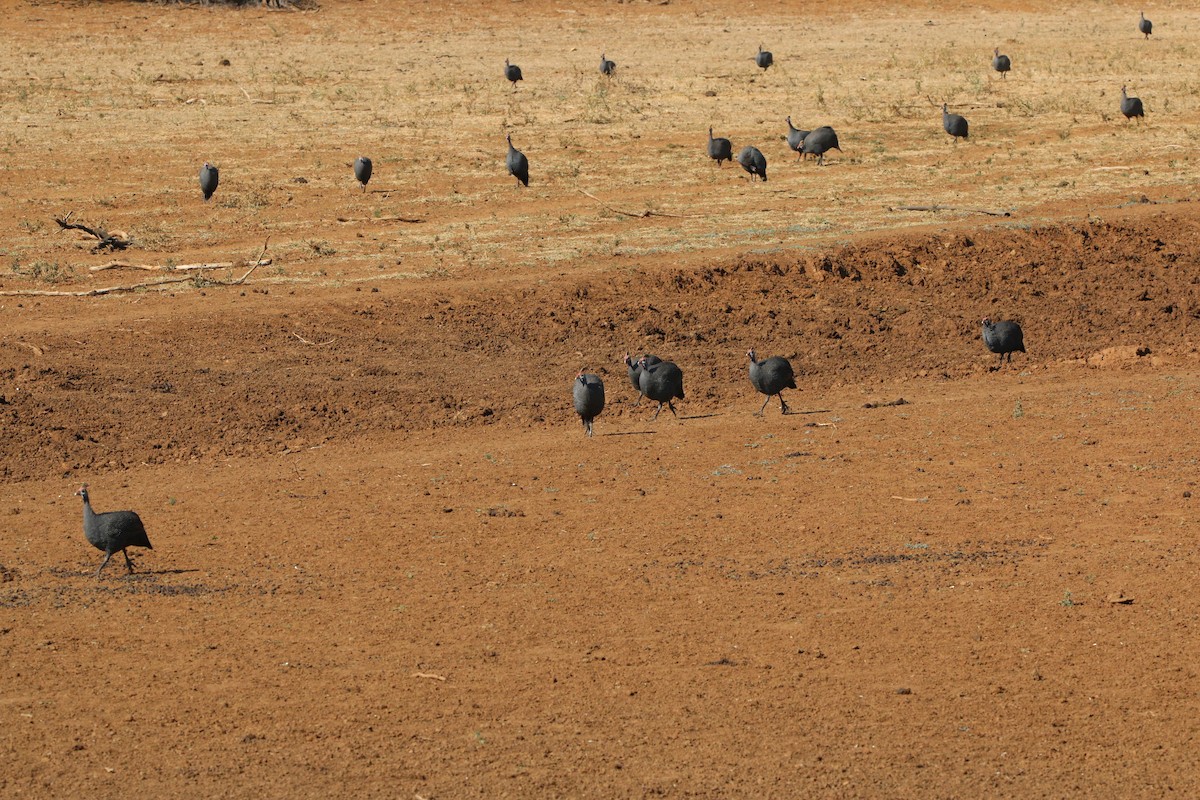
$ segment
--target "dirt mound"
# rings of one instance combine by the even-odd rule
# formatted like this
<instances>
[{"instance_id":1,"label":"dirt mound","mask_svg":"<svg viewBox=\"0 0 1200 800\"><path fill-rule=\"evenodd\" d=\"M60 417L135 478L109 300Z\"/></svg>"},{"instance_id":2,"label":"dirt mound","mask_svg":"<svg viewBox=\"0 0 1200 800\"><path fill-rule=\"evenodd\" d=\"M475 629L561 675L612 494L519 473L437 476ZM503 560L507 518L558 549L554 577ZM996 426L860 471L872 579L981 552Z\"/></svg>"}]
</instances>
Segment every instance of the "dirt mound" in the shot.
<instances>
[{"instance_id":1,"label":"dirt mound","mask_svg":"<svg viewBox=\"0 0 1200 800\"><path fill-rule=\"evenodd\" d=\"M134 464L277 452L339 440L448 426L557 424L564 417L564 387L580 365L599 371L614 387L622 385L621 353L628 349L666 354L683 366L691 410L727 404L744 392L747 347L792 358L806 387L881 382L920 375L960 377L990 364L978 337L981 316L1018 319L1025 328L1029 365L1085 357L1110 346L1189 349L1189 327L1200 314L1200 292L1188 266L1200 260L1196 215L1183 206L1161 213L1126 214L1082 223L1026 227L1009 224L962 232L909 233L854 243L784 260L748 256L710 267L678 269L653 264L600 279L570 279L479 288L435 281L325 294L242 293L238 298L152 297L138 300L143 320L129 321L127 300L31 303L39 323L0 351L0 408L8 431L2 471L8 481ZM76 320L80 303L92 310Z\"/></svg>"}]
</instances>

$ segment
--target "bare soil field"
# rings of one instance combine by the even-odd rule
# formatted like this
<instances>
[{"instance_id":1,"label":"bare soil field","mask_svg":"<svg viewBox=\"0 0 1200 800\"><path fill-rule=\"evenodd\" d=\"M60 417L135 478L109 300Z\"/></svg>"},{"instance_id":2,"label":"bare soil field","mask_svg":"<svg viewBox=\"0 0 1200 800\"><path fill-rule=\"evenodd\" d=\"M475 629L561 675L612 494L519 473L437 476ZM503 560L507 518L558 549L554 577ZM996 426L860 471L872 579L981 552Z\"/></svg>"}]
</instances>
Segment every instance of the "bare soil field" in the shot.
<instances>
[{"instance_id":1,"label":"bare soil field","mask_svg":"<svg viewBox=\"0 0 1200 800\"><path fill-rule=\"evenodd\" d=\"M1176 797L1200 796L1200 625L1196 422L1200 396L1200 211L1195 204L1200 11L1189 5L853 2L826 9L779 3L325 2L315 13L131 3L3 3L0 75L0 532L0 794L6 797ZM103 555L82 538L79 483L98 510L137 509L155 546L92 576ZM685 371L678 418L638 401L620 359L624 351L670 356ZM746 374L748 348L792 360L800 387L762 416ZM788 114L800 127L835 126L842 144L822 166L797 160L783 140ZM582 367L603 376L609 401L589 440L570 406L571 379ZM708 128L767 155L767 183L704 156ZM1020 320L1028 351L999 368L980 340L980 318ZM115 254L53 221L67 216L133 242ZM505 173L506 133L532 162L527 190ZM971 138L955 145L941 128L941 103L970 119ZM203 203L196 177L205 160L222 170L216 196ZM1147 106L1140 124L1117 111L1123 84ZM349 167L362 154L376 165L364 192ZM1014 61L1006 80L989 69L994 46ZM502 77L506 57L525 71L515 91ZM765 73L751 60L760 43L777 59ZM1140 10L1156 23L1149 41L1136 32ZM619 64L611 80L596 70L602 52Z\"/></svg>"}]
</instances>

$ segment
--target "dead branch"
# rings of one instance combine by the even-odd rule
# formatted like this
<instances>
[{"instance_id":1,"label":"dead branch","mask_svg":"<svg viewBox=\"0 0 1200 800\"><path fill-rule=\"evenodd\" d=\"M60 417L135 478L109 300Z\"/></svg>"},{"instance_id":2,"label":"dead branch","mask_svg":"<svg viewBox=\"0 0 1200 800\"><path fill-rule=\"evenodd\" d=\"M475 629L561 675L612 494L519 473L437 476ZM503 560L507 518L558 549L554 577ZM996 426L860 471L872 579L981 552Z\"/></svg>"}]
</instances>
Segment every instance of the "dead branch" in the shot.
<instances>
[{"instance_id":1,"label":"dead branch","mask_svg":"<svg viewBox=\"0 0 1200 800\"><path fill-rule=\"evenodd\" d=\"M446 679L445 677L437 674L420 672L414 672L411 677L433 679L444 682Z\"/></svg>"},{"instance_id":2,"label":"dead branch","mask_svg":"<svg viewBox=\"0 0 1200 800\"><path fill-rule=\"evenodd\" d=\"M0 296L88 297L127 292L185 282L194 280L195 276L181 276L145 282L79 291L43 290L0 290ZM269 235L258 257L242 276L230 281L209 280L207 285L218 286L235 286L243 284L250 275L261 265L270 261L263 261L269 242Z\"/></svg>"},{"instance_id":3,"label":"dead branch","mask_svg":"<svg viewBox=\"0 0 1200 800\"><path fill-rule=\"evenodd\" d=\"M890 401L877 401L865 403L863 406L864 409L873 409L877 408L901 406L911 404L911 401L908 401L901 397L896 400Z\"/></svg>"},{"instance_id":4,"label":"dead branch","mask_svg":"<svg viewBox=\"0 0 1200 800\"><path fill-rule=\"evenodd\" d=\"M253 104L274 104L275 100L268 100L259 98L255 98L250 95L244 87L239 87L247 100Z\"/></svg>"},{"instance_id":5,"label":"dead branch","mask_svg":"<svg viewBox=\"0 0 1200 800\"><path fill-rule=\"evenodd\" d=\"M990 216L1011 217L1011 212L1007 211L997 211L993 210L955 207L936 205L929 206L889 206L888 211L900 211L940 212L944 211L981 214Z\"/></svg>"},{"instance_id":6,"label":"dead branch","mask_svg":"<svg viewBox=\"0 0 1200 800\"><path fill-rule=\"evenodd\" d=\"M310 341L301 336L297 333L293 331L293 336L306 345L317 346L324 346L333 343L337 339L332 338L324 342L320 342L318 343Z\"/></svg>"},{"instance_id":7,"label":"dead branch","mask_svg":"<svg viewBox=\"0 0 1200 800\"><path fill-rule=\"evenodd\" d=\"M903 501L908 502L923 503L927 503L929 499L928 497L917 497L919 498L896 496L892 496L891 499Z\"/></svg>"},{"instance_id":8,"label":"dead branch","mask_svg":"<svg viewBox=\"0 0 1200 800\"><path fill-rule=\"evenodd\" d=\"M389 216L353 218L343 217L338 217L337 222L344 224L352 223L371 222L387 222L394 221L415 224L424 223L426 220L419 218L410 218L392 215ZM370 190L373 192L386 190Z\"/></svg>"},{"instance_id":9,"label":"dead branch","mask_svg":"<svg viewBox=\"0 0 1200 800\"><path fill-rule=\"evenodd\" d=\"M99 241L93 248L93 252L98 252L105 249L120 250L126 249L132 242L124 231L114 231L110 233L101 227L93 228L83 224L70 222L70 217L75 212L71 212L61 218L55 217L54 221L63 229L71 229L83 231Z\"/></svg>"},{"instance_id":10,"label":"dead branch","mask_svg":"<svg viewBox=\"0 0 1200 800\"><path fill-rule=\"evenodd\" d=\"M217 269L231 269L245 262L215 262L174 265L160 265L138 264L119 260L89 267L90 271L94 272L112 269L133 269L149 271L183 271ZM273 263L271 259L262 259L258 265L263 266Z\"/></svg>"},{"instance_id":11,"label":"dead branch","mask_svg":"<svg viewBox=\"0 0 1200 800\"><path fill-rule=\"evenodd\" d=\"M626 211L610 206L599 198L587 191L577 187L577 191L598 203L599 205L613 213L634 218L663 217L674 218L699 218L704 215L688 214L677 214L647 210L636 212Z\"/></svg>"}]
</instances>

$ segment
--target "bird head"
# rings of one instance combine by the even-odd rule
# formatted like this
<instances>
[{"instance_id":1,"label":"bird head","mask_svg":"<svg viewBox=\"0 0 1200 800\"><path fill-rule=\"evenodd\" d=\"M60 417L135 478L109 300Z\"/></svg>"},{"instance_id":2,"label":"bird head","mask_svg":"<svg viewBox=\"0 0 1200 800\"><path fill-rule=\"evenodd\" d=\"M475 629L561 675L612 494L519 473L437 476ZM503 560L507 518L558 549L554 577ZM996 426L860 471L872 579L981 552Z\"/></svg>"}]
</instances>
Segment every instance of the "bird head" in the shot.
<instances>
[{"instance_id":1,"label":"bird head","mask_svg":"<svg viewBox=\"0 0 1200 800\"><path fill-rule=\"evenodd\" d=\"M81 484L80 488L75 492L75 496L79 496L87 499L87 492L88 484Z\"/></svg>"},{"instance_id":2,"label":"bird head","mask_svg":"<svg viewBox=\"0 0 1200 800\"><path fill-rule=\"evenodd\" d=\"M629 353L627 351L623 357L623 363L628 366L633 366L633 362Z\"/></svg>"},{"instance_id":3,"label":"bird head","mask_svg":"<svg viewBox=\"0 0 1200 800\"><path fill-rule=\"evenodd\" d=\"M752 348L747 351L747 355L752 362L756 361L756 351Z\"/></svg>"},{"instance_id":4,"label":"bird head","mask_svg":"<svg viewBox=\"0 0 1200 800\"><path fill-rule=\"evenodd\" d=\"M989 317L984 317L981 322L983 326L988 326L992 325L992 322Z\"/></svg>"}]
</instances>

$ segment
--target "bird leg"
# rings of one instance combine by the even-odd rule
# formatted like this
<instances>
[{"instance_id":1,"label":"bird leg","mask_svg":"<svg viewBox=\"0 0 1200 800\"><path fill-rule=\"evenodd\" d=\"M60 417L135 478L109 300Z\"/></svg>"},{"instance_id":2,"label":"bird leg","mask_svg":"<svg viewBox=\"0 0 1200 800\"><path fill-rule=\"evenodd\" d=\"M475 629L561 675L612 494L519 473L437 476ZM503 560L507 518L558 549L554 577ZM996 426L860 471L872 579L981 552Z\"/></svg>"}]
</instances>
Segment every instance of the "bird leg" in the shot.
<instances>
[{"instance_id":1,"label":"bird leg","mask_svg":"<svg viewBox=\"0 0 1200 800\"><path fill-rule=\"evenodd\" d=\"M669 400L667 404L673 415L677 420L678 416L672 402Z\"/></svg>"},{"instance_id":2,"label":"bird leg","mask_svg":"<svg viewBox=\"0 0 1200 800\"><path fill-rule=\"evenodd\" d=\"M786 402L782 396L782 392L778 394L781 404L781 410L782 414L786 415L790 413Z\"/></svg>"},{"instance_id":3,"label":"bird leg","mask_svg":"<svg viewBox=\"0 0 1200 800\"><path fill-rule=\"evenodd\" d=\"M763 404L760 408L759 412L755 412L754 416L763 416L766 407L770 399L770 395L767 396Z\"/></svg>"},{"instance_id":4,"label":"bird leg","mask_svg":"<svg viewBox=\"0 0 1200 800\"><path fill-rule=\"evenodd\" d=\"M660 402L654 414L651 419L651 421L656 420L662 408L664 403Z\"/></svg>"},{"instance_id":5,"label":"bird leg","mask_svg":"<svg viewBox=\"0 0 1200 800\"><path fill-rule=\"evenodd\" d=\"M96 571L95 576L98 580L102 571L109 561L111 559L112 553L107 553L101 564Z\"/></svg>"},{"instance_id":6,"label":"bird leg","mask_svg":"<svg viewBox=\"0 0 1200 800\"><path fill-rule=\"evenodd\" d=\"M124 549L121 551L125 558L128 572L131 574L134 572L133 563L130 558L126 549Z\"/></svg>"}]
</instances>

